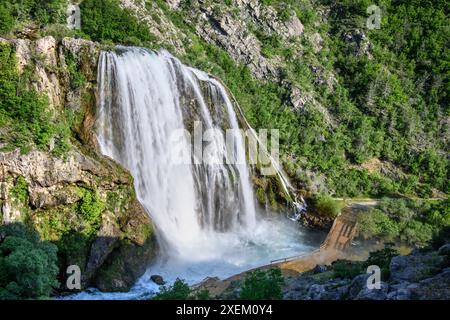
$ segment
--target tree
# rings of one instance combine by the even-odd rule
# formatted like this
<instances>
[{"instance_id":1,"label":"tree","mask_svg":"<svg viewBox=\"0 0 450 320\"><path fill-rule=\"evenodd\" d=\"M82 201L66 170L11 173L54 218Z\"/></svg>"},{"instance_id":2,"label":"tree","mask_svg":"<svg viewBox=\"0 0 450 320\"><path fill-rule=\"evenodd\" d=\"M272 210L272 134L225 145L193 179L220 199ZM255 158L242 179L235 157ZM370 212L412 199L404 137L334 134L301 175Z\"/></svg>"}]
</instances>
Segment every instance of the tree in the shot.
<instances>
[{"instance_id":1,"label":"tree","mask_svg":"<svg viewBox=\"0 0 450 320\"><path fill-rule=\"evenodd\" d=\"M2 5L0 5L0 34L5 34L10 32L14 26L15 22L14 18L9 11L9 10Z\"/></svg>"},{"instance_id":2,"label":"tree","mask_svg":"<svg viewBox=\"0 0 450 320\"><path fill-rule=\"evenodd\" d=\"M252 272L248 275L245 278L241 289L240 298L246 300L278 300L282 299L282 293L281 286L285 283L282 275L280 269L272 269L266 272L260 270Z\"/></svg>"},{"instance_id":3,"label":"tree","mask_svg":"<svg viewBox=\"0 0 450 320\"><path fill-rule=\"evenodd\" d=\"M34 299L47 298L51 293L53 289L59 285L56 278L59 272L57 264L57 248L55 245L45 241L41 241L39 236L35 231L30 229L22 224L11 224L0 226L0 299Z\"/></svg>"}]
</instances>

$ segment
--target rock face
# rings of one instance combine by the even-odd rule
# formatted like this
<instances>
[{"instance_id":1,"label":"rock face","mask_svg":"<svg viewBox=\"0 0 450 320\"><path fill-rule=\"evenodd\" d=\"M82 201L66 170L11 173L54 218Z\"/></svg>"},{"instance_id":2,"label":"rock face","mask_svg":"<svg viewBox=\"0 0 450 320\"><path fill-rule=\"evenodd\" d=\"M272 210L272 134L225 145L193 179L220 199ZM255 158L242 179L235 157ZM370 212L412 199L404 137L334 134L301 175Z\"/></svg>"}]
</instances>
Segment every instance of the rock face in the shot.
<instances>
[{"instance_id":1,"label":"rock face","mask_svg":"<svg viewBox=\"0 0 450 320\"><path fill-rule=\"evenodd\" d=\"M51 241L58 246L61 290L65 291L66 267L73 264L78 265L82 272L82 287L95 285L102 290L113 291L128 290L145 271L146 267L158 250L151 220L136 198L132 178L128 171L112 160L101 155L97 150L94 130L97 62L100 46L90 41L66 38L59 42L50 36L35 41L20 39L1 41L11 44L15 49L19 72L23 72L27 68L33 73L29 85L49 96L49 108L57 118L69 109L74 113L76 119L70 129L76 133L77 140L64 155L53 154L51 150L32 150L23 155L19 150L0 153L0 224L16 222L27 224L36 229L43 239ZM84 81L75 87L72 78L75 71Z\"/></svg>"},{"instance_id":2,"label":"rock face","mask_svg":"<svg viewBox=\"0 0 450 320\"><path fill-rule=\"evenodd\" d=\"M163 276L157 275L152 275L150 278L152 281L158 285L164 285L165 283L165 282L162 277Z\"/></svg>"},{"instance_id":3,"label":"rock face","mask_svg":"<svg viewBox=\"0 0 450 320\"><path fill-rule=\"evenodd\" d=\"M302 274L296 278L287 279L283 294L284 299L303 300L409 300L413 299L446 300L450 299L450 270L448 261L443 256L439 256L437 251L422 252L416 251L407 256L396 256L391 259L390 268L390 278L386 281L381 281L379 289L366 287L369 274L360 274L352 278L335 278L332 265L327 271L317 273L319 266L308 272ZM444 251L444 246L439 249L440 254Z\"/></svg>"},{"instance_id":4,"label":"rock face","mask_svg":"<svg viewBox=\"0 0 450 320\"><path fill-rule=\"evenodd\" d=\"M427 277L431 273L439 266L443 259L435 253L429 253L423 254L417 251L412 254L407 256L397 256L392 259L390 265L390 273L392 281L401 282L416 282Z\"/></svg>"}]
</instances>

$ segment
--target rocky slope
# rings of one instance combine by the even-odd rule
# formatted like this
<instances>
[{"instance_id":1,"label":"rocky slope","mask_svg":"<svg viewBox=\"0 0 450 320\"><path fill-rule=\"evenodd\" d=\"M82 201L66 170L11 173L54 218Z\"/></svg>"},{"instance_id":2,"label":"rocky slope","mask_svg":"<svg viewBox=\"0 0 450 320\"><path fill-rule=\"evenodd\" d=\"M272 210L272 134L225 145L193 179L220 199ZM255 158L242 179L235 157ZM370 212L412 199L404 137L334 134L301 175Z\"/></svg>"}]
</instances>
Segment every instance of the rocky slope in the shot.
<instances>
[{"instance_id":1,"label":"rocky slope","mask_svg":"<svg viewBox=\"0 0 450 320\"><path fill-rule=\"evenodd\" d=\"M449 244L443 246L437 251L424 252L417 250L406 256L396 256L391 259L389 266L389 277L381 282L380 289L368 289L366 285L369 274L361 274L354 277L335 277L331 266L318 266L310 272L305 273L296 278L288 279L284 292L284 299L321 300L412 300L416 299L431 300L444 300L450 298L450 291Z\"/></svg>"},{"instance_id":2,"label":"rocky slope","mask_svg":"<svg viewBox=\"0 0 450 320\"><path fill-rule=\"evenodd\" d=\"M312 193L323 192L342 196L379 195L393 192L435 195L445 191L446 183L435 184L437 176L428 182L419 177L419 182L408 188L403 187L421 175L414 169L418 166L427 171L426 165L415 163L423 156L445 171L446 165L434 159L433 150L437 148L440 160L445 158L445 143L448 139L448 115L443 104L432 106L428 93L415 90L414 86L423 80L419 70L415 74L405 75L402 65L410 64L415 58L407 58L392 65L391 57L403 55L408 46L409 25L399 25L402 34L394 38L386 19L393 19L392 24L401 21L403 17L395 17L397 4L383 8L383 28L374 30L366 28L366 4L361 1L282 1L232 0L223 2L203 0L179 1L161 1L119 0L121 8L128 10L142 23L146 24L155 38L153 47L164 47L186 61L222 77L236 95L252 125L256 127L278 126L287 149L281 155L286 169L298 187ZM258 91L246 83L252 93L260 96L252 101L239 83L232 87L237 78L229 73L242 72L249 70L250 76L262 90ZM419 104L423 104L436 111L440 129L428 131L424 114ZM369 171L364 164L373 160L380 161L387 170ZM396 154L415 154L410 160L400 159ZM408 119L399 119L394 109L408 115ZM441 91L441 79L429 86ZM415 1L407 10L420 6L420 1ZM436 32L431 28L428 32L434 38ZM413 128L415 132L402 132L406 128ZM402 151L394 151L394 146L402 147ZM238 69L231 68L229 58ZM270 102L265 105L266 94ZM433 12L440 12L437 5ZM434 74L437 79L442 75Z\"/></svg>"},{"instance_id":3,"label":"rocky slope","mask_svg":"<svg viewBox=\"0 0 450 320\"><path fill-rule=\"evenodd\" d=\"M70 111L73 116L70 129L73 133L70 149L62 154L54 154L52 142L47 150L33 149L24 153L17 149L11 151L5 150L0 152L0 215L1 223L24 223L36 229L44 240L53 241L59 248L59 256L61 291L65 290L66 267L75 264L81 268L83 287L94 285L104 291L127 291L143 272L157 250L152 222L136 198L131 174L113 161L101 155L97 149L93 127L95 116L96 73L99 45L89 41L67 38L59 42L49 36L35 41L23 39L0 40L14 47L19 71L31 69L29 86L48 96L49 107L55 118L62 117ZM74 86L75 76L84 80Z\"/></svg>"}]
</instances>

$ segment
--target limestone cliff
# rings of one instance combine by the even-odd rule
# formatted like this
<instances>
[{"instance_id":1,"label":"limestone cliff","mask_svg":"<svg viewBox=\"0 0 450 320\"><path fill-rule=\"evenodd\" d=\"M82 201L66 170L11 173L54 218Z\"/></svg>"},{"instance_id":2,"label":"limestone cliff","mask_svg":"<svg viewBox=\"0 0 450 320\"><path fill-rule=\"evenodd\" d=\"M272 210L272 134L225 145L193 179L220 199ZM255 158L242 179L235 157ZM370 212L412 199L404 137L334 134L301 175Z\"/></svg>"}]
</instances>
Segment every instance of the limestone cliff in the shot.
<instances>
[{"instance_id":1,"label":"limestone cliff","mask_svg":"<svg viewBox=\"0 0 450 320\"><path fill-rule=\"evenodd\" d=\"M14 48L19 72L23 73L25 69L31 70L29 86L48 96L48 106L54 118L71 116L69 124L72 134L69 150L61 154L54 154L52 142L47 151L34 148L23 153L18 149L10 150L3 148L0 154L0 220L2 224L17 222L26 224L37 230L43 239L54 242L58 247L61 289L65 291L66 267L76 264L82 269L82 287L94 285L103 290L112 291L128 290L141 275L157 250L152 222L136 198L132 176L117 163L98 152L93 127L95 118L97 61L100 48L98 44L85 40L66 38L59 42L49 36L35 41L22 39L1 40L2 43L8 43Z\"/></svg>"}]
</instances>

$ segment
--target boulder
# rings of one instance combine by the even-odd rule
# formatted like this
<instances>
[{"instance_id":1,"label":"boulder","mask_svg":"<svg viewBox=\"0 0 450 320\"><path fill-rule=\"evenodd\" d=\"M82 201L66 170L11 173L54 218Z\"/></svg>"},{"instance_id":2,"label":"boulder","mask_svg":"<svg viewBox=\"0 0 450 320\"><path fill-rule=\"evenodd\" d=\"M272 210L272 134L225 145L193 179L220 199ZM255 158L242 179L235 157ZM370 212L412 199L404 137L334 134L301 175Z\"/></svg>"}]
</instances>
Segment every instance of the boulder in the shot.
<instances>
[{"instance_id":1,"label":"boulder","mask_svg":"<svg viewBox=\"0 0 450 320\"><path fill-rule=\"evenodd\" d=\"M322 273L327 271L328 270L326 266L324 265L316 265L313 270L313 273L317 274L318 273Z\"/></svg>"},{"instance_id":2,"label":"boulder","mask_svg":"<svg viewBox=\"0 0 450 320\"><path fill-rule=\"evenodd\" d=\"M439 266L444 259L435 253L423 253L416 251L411 254L407 256L397 256L392 259L390 265L390 276L392 281L397 282L401 282L405 281L410 282L416 282L421 280L429 276L439 268Z\"/></svg>"},{"instance_id":3,"label":"boulder","mask_svg":"<svg viewBox=\"0 0 450 320\"><path fill-rule=\"evenodd\" d=\"M348 299L355 299L362 290L367 287L367 280L369 276L369 274L361 274L352 279L352 280L349 286L348 293Z\"/></svg>"},{"instance_id":4,"label":"boulder","mask_svg":"<svg viewBox=\"0 0 450 320\"><path fill-rule=\"evenodd\" d=\"M371 289L367 288L367 286L362 289L358 294L355 299L356 300L385 300L387 297L388 289L389 287L387 283L381 282L380 286L381 285L380 289Z\"/></svg>"},{"instance_id":5,"label":"boulder","mask_svg":"<svg viewBox=\"0 0 450 320\"><path fill-rule=\"evenodd\" d=\"M151 275L150 280L154 282L155 284L160 285L160 286L165 284L165 281L164 281L162 276L158 275Z\"/></svg>"},{"instance_id":6,"label":"boulder","mask_svg":"<svg viewBox=\"0 0 450 320\"><path fill-rule=\"evenodd\" d=\"M443 256L450 256L450 243L448 243L442 246L438 249L438 255Z\"/></svg>"},{"instance_id":7,"label":"boulder","mask_svg":"<svg viewBox=\"0 0 450 320\"><path fill-rule=\"evenodd\" d=\"M430 278L421 281L410 289L411 293L411 297L414 299L433 300L450 300L450 268L446 268L440 273Z\"/></svg>"}]
</instances>

